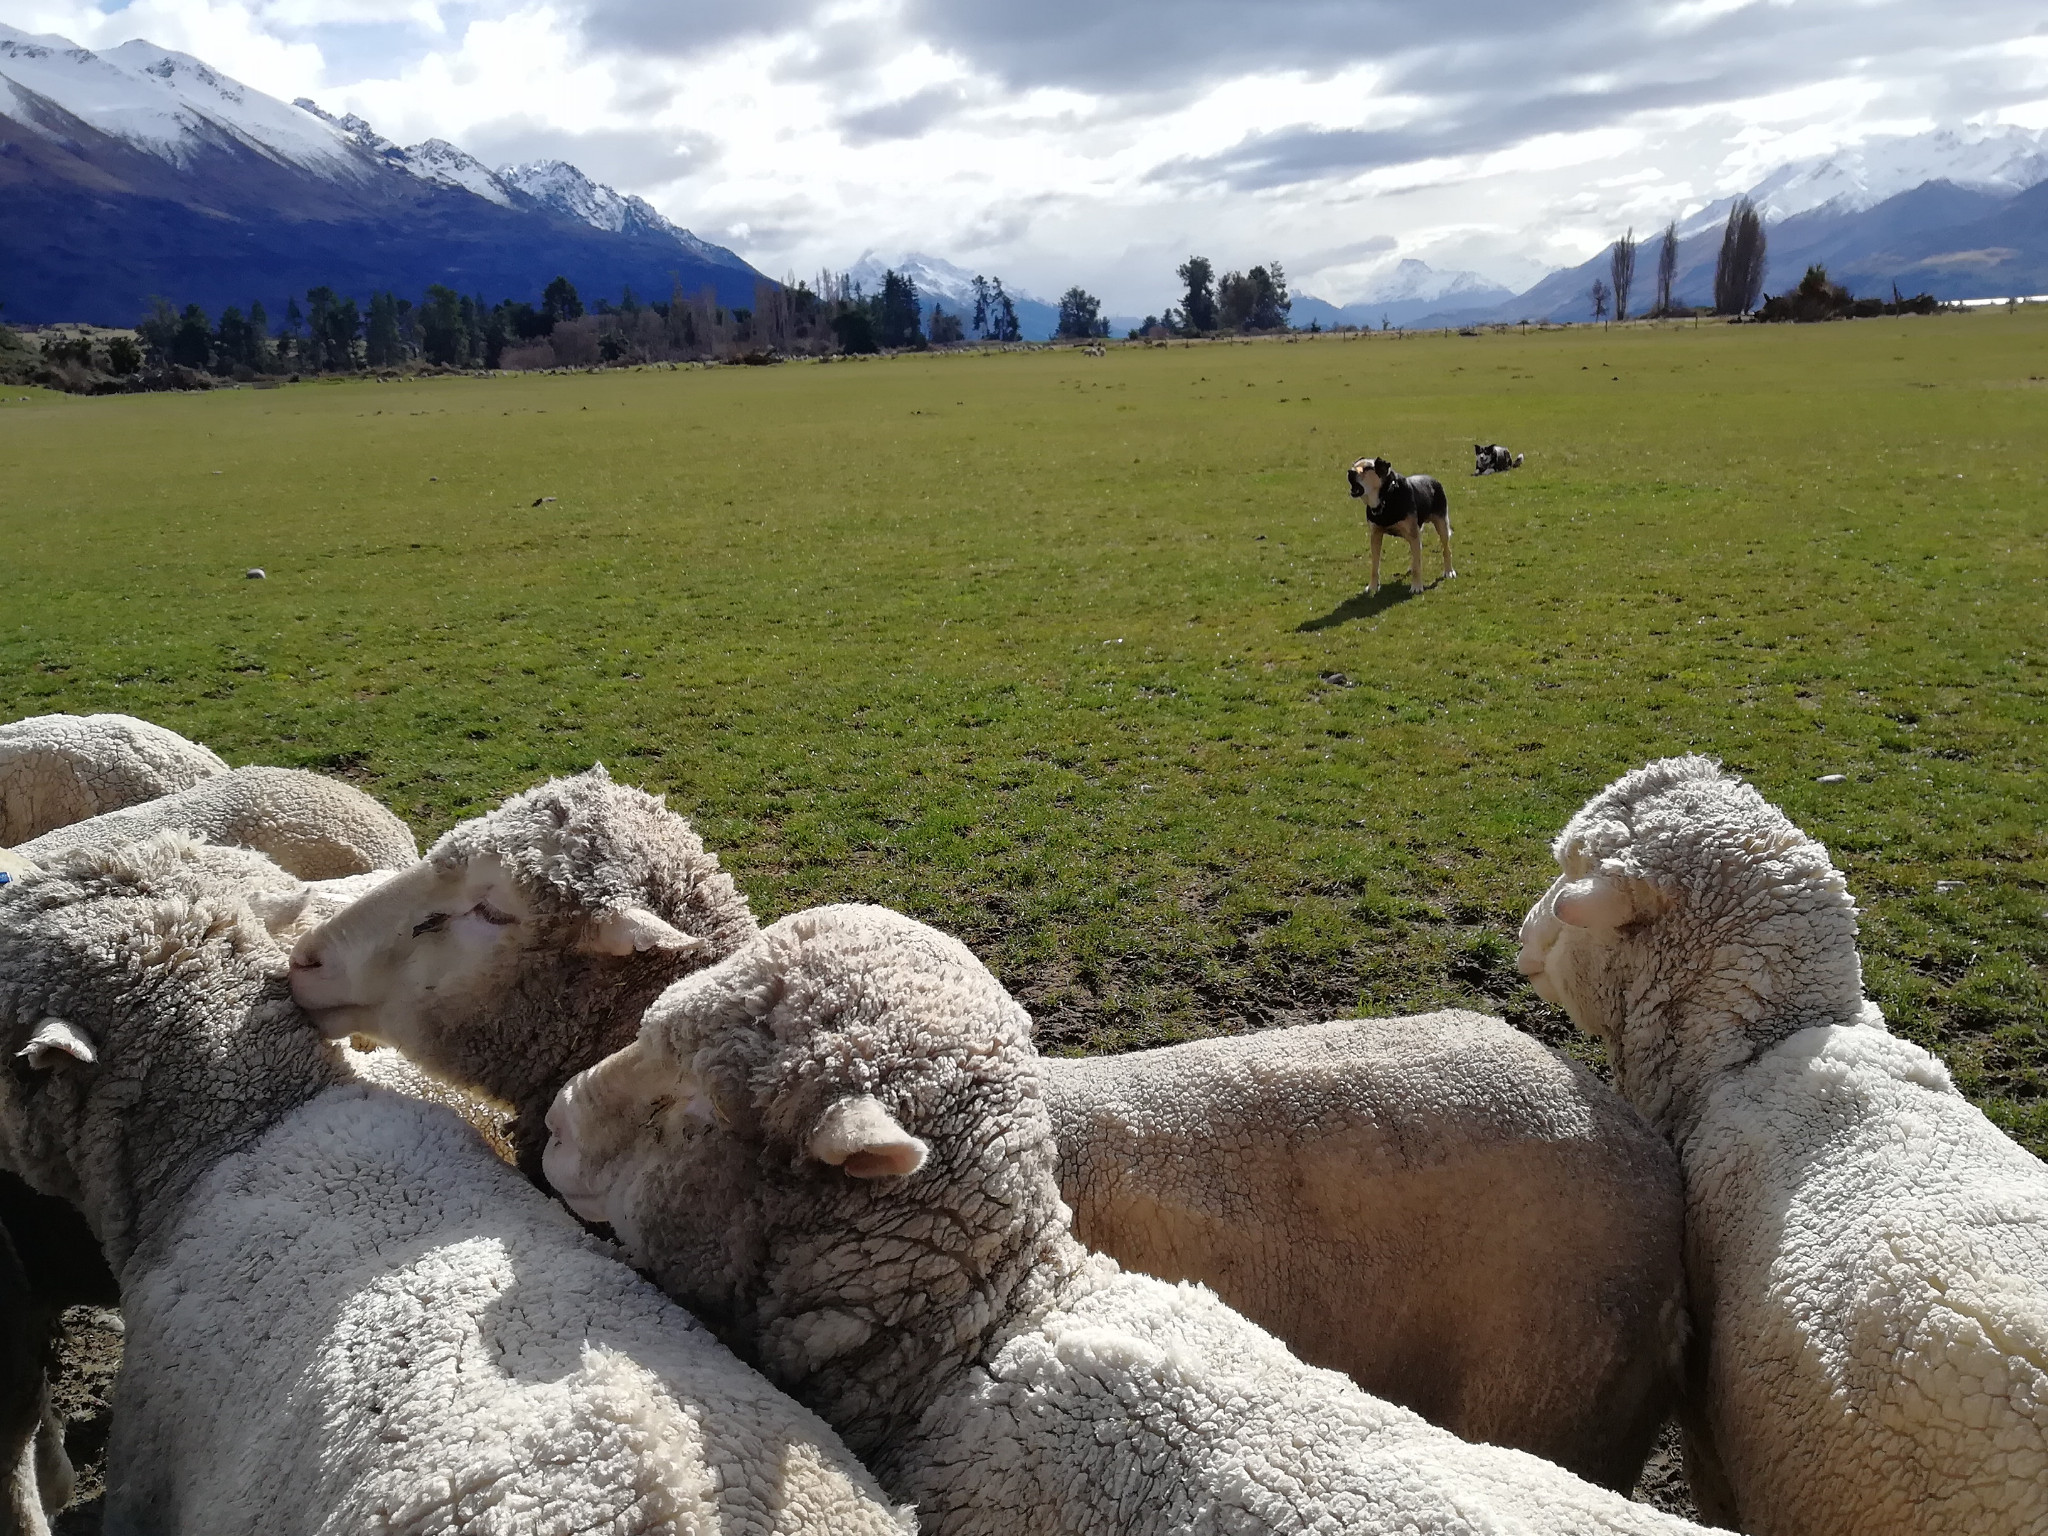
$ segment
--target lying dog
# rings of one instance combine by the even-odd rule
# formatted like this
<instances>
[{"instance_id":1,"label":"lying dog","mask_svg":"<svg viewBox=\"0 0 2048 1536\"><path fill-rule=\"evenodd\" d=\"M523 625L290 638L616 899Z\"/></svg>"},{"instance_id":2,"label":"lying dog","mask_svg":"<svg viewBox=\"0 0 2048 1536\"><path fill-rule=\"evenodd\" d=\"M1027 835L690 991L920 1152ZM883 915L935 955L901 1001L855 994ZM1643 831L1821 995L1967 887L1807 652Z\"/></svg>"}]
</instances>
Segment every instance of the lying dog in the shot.
<instances>
[{"instance_id":1,"label":"lying dog","mask_svg":"<svg viewBox=\"0 0 2048 1536\"><path fill-rule=\"evenodd\" d=\"M1501 444L1483 445L1474 444L1475 468L1473 472L1475 476L1504 472L1520 466L1524 461L1523 454L1513 453Z\"/></svg>"},{"instance_id":2,"label":"lying dog","mask_svg":"<svg viewBox=\"0 0 2048 1536\"><path fill-rule=\"evenodd\" d=\"M1423 592L1421 528L1425 523L1436 528L1443 560L1443 580L1454 577L1447 496L1439 481L1427 475L1404 476L1395 472L1387 458L1373 457L1356 460L1347 473L1352 496L1365 499L1370 525L1370 577L1367 596L1377 592L1379 584L1382 537L1390 531L1407 539L1411 551L1410 593Z\"/></svg>"}]
</instances>

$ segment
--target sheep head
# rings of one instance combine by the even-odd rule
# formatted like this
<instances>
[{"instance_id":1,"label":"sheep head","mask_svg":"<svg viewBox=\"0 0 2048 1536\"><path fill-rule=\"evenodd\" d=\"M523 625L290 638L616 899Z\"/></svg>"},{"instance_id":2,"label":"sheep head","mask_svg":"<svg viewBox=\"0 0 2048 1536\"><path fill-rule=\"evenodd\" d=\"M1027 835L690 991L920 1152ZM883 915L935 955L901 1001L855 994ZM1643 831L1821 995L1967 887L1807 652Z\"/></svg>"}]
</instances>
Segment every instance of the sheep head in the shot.
<instances>
[{"instance_id":1,"label":"sheep head","mask_svg":"<svg viewBox=\"0 0 2048 1536\"><path fill-rule=\"evenodd\" d=\"M1868 1021L1855 945L1855 908L1825 849L1748 786L1703 756L1653 762L1606 787L1572 818L1553 846L1562 872L1524 918L1519 964L1538 993L1624 1055L1683 1048L1716 1060L1748 1059L1760 1040L1814 1024ZM1690 1042L1655 1039L1676 1031L1690 1035Z\"/></svg>"},{"instance_id":2,"label":"sheep head","mask_svg":"<svg viewBox=\"0 0 2048 1536\"><path fill-rule=\"evenodd\" d=\"M292 952L292 991L331 1039L356 1034L394 1046L437 1077L496 1098L520 1111L523 1129L514 1133L529 1173L541 1149L541 1113L565 1079L629 1040L647 1003L674 979L729 952L756 929L748 905L688 823L649 794L614 783L600 766L580 775L548 782L447 833L415 868L396 876L304 936Z\"/></svg>"},{"instance_id":3,"label":"sheep head","mask_svg":"<svg viewBox=\"0 0 2048 1536\"><path fill-rule=\"evenodd\" d=\"M179 833L163 833L138 844L61 855L41 872L0 890L0 1165L80 1207L117 1265L131 1246L135 1222L205 1163L255 1134L282 1112L343 1075L336 1053L321 1044L285 995L283 938L302 904L303 886L260 854L202 844Z\"/></svg>"},{"instance_id":4,"label":"sheep head","mask_svg":"<svg viewBox=\"0 0 2048 1536\"><path fill-rule=\"evenodd\" d=\"M785 917L721 964L673 985L648 1012L636 1042L572 1080L549 1112L548 1179L586 1219L610 1223L639 1265L780 1383L816 1408L856 1445L876 1443L940 1360L957 1360L1002 1319L1022 1273L1045 1259L1047 1232L1067 1241L1049 1122L1040 1097L1028 1016L962 944L884 908L839 905Z\"/></svg>"}]
</instances>

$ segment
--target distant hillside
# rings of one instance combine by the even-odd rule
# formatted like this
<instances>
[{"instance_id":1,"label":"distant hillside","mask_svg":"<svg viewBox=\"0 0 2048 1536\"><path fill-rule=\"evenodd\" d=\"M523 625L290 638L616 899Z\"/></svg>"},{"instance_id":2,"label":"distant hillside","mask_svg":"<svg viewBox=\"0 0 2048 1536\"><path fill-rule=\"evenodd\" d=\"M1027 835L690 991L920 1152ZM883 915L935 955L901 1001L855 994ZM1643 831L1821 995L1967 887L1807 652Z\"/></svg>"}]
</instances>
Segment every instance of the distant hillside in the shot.
<instances>
[{"instance_id":1,"label":"distant hillside","mask_svg":"<svg viewBox=\"0 0 2048 1536\"><path fill-rule=\"evenodd\" d=\"M401 149L357 118L335 119L308 102L290 106L221 75L197 59L137 41L100 54L0 25L0 300L10 321L132 324L155 294L217 310L261 299L274 316L316 284L360 298L386 288L415 299L432 282L486 297L534 299L555 274L567 275L591 301L630 286L643 298L665 296L677 281L692 294L709 285L727 306L751 306L758 274L738 256L670 223L639 198L624 198L559 161L493 172L444 140Z\"/></svg>"},{"instance_id":2,"label":"distant hillside","mask_svg":"<svg viewBox=\"0 0 2048 1536\"><path fill-rule=\"evenodd\" d=\"M1831 202L1767 225L1769 259L1764 287L1769 294L1795 287L1808 266L1817 263L1856 293L1887 296L1894 282L1907 295L1925 291L1947 299L2048 291L2048 182L2019 194L1934 181L1860 209ZM1413 322L1419 328L1548 319L1559 322L1591 320L1591 284L1609 278L1609 250L1578 266L1552 273L1527 291L1499 304L1434 310ZM1674 302L1709 306L1723 228L1713 225L1681 239ZM1659 234L1641 241L1631 311L1642 314L1653 303Z\"/></svg>"}]
</instances>

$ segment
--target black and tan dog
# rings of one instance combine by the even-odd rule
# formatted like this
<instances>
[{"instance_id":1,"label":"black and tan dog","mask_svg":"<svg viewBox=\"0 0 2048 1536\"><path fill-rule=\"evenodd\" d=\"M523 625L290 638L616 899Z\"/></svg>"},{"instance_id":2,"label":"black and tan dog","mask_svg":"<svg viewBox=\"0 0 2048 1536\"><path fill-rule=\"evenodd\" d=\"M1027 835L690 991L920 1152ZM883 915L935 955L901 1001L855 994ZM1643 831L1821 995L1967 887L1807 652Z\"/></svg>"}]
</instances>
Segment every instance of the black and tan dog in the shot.
<instances>
[{"instance_id":1,"label":"black and tan dog","mask_svg":"<svg viewBox=\"0 0 2048 1536\"><path fill-rule=\"evenodd\" d=\"M1405 538L1410 546L1411 564L1409 581L1411 594L1423 592L1421 528L1426 524L1436 528L1443 560L1443 579L1455 578L1446 492L1435 478L1425 475L1404 476L1395 472L1387 459L1378 456L1356 460L1347 473L1352 496L1365 499L1370 525L1370 576L1367 596L1378 591L1382 538L1389 532Z\"/></svg>"}]
</instances>

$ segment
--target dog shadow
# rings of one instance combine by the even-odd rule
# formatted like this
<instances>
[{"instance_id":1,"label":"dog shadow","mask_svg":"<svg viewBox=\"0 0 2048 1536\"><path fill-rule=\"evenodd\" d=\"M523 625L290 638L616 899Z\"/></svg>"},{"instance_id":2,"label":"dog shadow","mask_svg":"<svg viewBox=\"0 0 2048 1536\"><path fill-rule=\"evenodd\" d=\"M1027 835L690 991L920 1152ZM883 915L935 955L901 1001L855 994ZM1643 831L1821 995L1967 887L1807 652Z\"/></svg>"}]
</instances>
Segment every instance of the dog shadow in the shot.
<instances>
[{"instance_id":1,"label":"dog shadow","mask_svg":"<svg viewBox=\"0 0 2048 1536\"><path fill-rule=\"evenodd\" d=\"M1305 621L1297 626L1296 633L1320 631L1360 619L1374 617L1395 605L1418 595L1409 591L1406 581L1402 579L1382 585L1378 592L1369 594L1361 592L1347 599L1326 614ZM1431 590L1441 582L1430 582L1424 591Z\"/></svg>"}]
</instances>

